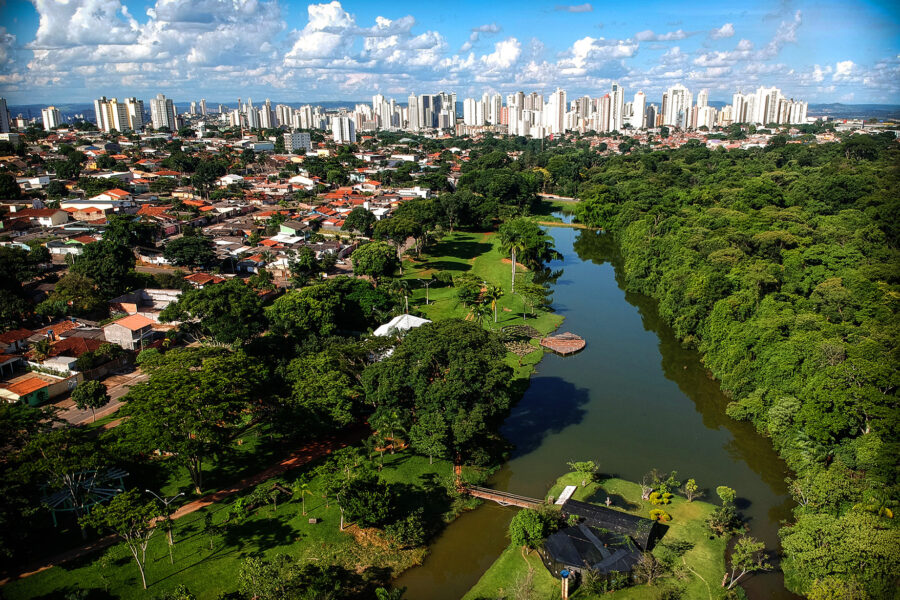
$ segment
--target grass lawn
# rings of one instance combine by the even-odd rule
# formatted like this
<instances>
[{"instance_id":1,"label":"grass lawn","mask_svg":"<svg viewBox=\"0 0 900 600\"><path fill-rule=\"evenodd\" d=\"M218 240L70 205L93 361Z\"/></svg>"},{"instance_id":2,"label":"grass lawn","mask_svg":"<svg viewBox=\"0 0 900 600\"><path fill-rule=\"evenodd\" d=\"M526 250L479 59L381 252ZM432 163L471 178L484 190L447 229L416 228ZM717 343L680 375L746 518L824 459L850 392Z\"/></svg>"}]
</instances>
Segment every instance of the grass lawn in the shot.
<instances>
[{"instance_id":1,"label":"grass lawn","mask_svg":"<svg viewBox=\"0 0 900 600\"><path fill-rule=\"evenodd\" d=\"M385 568L395 573L421 562L426 552L425 547L406 550L391 548L370 530L361 530L353 525L339 531L340 513L332 499L327 505L320 492L320 478L314 478L310 485L311 494L306 496L307 515L303 515L300 499L290 500L285 495L275 511L271 504L256 509L246 521L229 527L225 533L212 539L203 532L205 514L212 511L216 523L222 523L234 497L208 507L175 521L174 565L170 564L165 535L162 529L152 538L147 553L148 591L142 590L137 567L124 545L113 546L110 550L116 558L104 570L95 565L101 553L51 569L3 586L3 595L7 600L62 597L74 589L108 588L113 598L148 598L171 590L183 583L200 599L212 599L237 588L241 561L250 556L272 557L278 554L285 554L304 561L340 565L359 572L368 567ZM452 475L452 463L437 460L431 466L427 458L402 452L394 455L386 455L382 478L389 482L416 486L408 498L408 502L420 502L429 489L435 489L434 479ZM432 511L428 520L447 520L462 509L464 505L429 501L425 508ZM287 476L291 481L315 465L290 472ZM308 523L310 517L320 519L316 524Z\"/></svg>"},{"instance_id":2,"label":"grass lawn","mask_svg":"<svg viewBox=\"0 0 900 600\"><path fill-rule=\"evenodd\" d=\"M404 260L404 278L412 280L423 280L440 271L450 271L454 276L468 272L474 273L485 281L500 287L505 292L498 302L497 323L485 321L485 327L496 330L508 325L527 324L546 334L556 329L563 320L561 316L545 311L538 311L534 318L530 314L523 319L523 302L520 296L510 294L511 284L511 266L508 255L499 251L498 236L494 233L455 232L446 236L439 242L429 247L419 260ZM429 304L425 305L426 293L425 287L413 281L413 291L409 301L429 319L464 318L471 312L457 300L455 288L436 283L431 285L428 291ZM517 264L517 281L524 281L526 268Z\"/></svg>"},{"instance_id":3,"label":"grass lawn","mask_svg":"<svg viewBox=\"0 0 900 600\"><path fill-rule=\"evenodd\" d=\"M686 588L683 597L701 600L723 598L724 590L718 585L725 570L724 557L726 539L717 537L711 539L705 520L715 507L705 502L688 502L677 495L668 506L660 506L672 516L668 529L652 552L660 558L666 553L666 544L676 541L688 542L694 546L682 555L683 564L692 570L690 577L681 584ZM523 559L519 548L508 547L464 598L468 600L498 597L500 590L509 590L533 568L532 580L537 597L546 597L550 593L558 593L559 583L543 566L536 552L529 553L527 563ZM590 483L582 488L580 477L572 472L559 478L547 495L557 497L567 485L578 485L574 499L603 505L608 495L613 502L613 507L648 518L650 509L655 507L647 501L641 500L640 486L628 481L612 478ZM652 600L657 590L644 584L601 595L603 599L618 600ZM596 597L577 589L571 596L585 600Z\"/></svg>"}]
</instances>

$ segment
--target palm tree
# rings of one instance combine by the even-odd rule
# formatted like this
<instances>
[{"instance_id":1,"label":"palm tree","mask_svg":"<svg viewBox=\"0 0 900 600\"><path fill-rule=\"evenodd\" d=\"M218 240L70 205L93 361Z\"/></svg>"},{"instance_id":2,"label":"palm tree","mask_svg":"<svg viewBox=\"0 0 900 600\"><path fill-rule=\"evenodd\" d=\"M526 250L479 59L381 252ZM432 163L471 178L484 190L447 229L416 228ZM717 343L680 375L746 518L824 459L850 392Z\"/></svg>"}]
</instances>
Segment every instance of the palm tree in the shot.
<instances>
[{"instance_id":1,"label":"palm tree","mask_svg":"<svg viewBox=\"0 0 900 600\"><path fill-rule=\"evenodd\" d=\"M482 297L486 300L490 301L490 305L493 312L493 322L497 324L497 308L499 299L504 295L502 289L498 286L488 284L482 293Z\"/></svg>"},{"instance_id":2,"label":"palm tree","mask_svg":"<svg viewBox=\"0 0 900 600\"><path fill-rule=\"evenodd\" d=\"M473 317L473 321L477 323L482 326L486 318L488 318L491 313L491 309L489 304L485 303L473 304L471 313Z\"/></svg>"},{"instance_id":3,"label":"palm tree","mask_svg":"<svg viewBox=\"0 0 900 600\"><path fill-rule=\"evenodd\" d=\"M512 220L501 225L499 229L499 237L501 248L504 252L509 252L511 256L511 293L515 294L515 279L516 271L517 253L526 251L528 247L527 234L520 225L519 220Z\"/></svg>"},{"instance_id":4,"label":"palm tree","mask_svg":"<svg viewBox=\"0 0 900 600\"><path fill-rule=\"evenodd\" d=\"M410 283L408 279L397 278L391 281L389 285L389 292L404 300L405 312L408 313L408 298L410 291Z\"/></svg>"}]
</instances>

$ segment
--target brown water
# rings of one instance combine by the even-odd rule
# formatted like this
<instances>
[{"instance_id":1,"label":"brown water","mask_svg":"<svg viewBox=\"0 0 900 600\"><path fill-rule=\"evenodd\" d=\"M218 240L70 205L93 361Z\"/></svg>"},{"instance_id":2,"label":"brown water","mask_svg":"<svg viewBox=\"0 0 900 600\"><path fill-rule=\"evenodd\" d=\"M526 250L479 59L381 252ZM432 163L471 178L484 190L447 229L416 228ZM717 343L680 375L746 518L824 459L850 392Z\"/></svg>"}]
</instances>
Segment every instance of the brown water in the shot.
<instances>
[{"instance_id":1,"label":"brown water","mask_svg":"<svg viewBox=\"0 0 900 600\"><path fill-rule=\"evenodd\" d=\"M637 481L649 469L677 470L682 479L694 477L701 487L730 486L738 491L740 511L750 524L751 534L776 549L779 521L789 518L792 505L785 488L786 467L767 441L749 425L731 420L724 413L728 401L715 380L711 379L696 353L683 349L657 314L655 302L645 296L624 292L618 278L618 253L610 237L590 231L558 227L549 229L563 258L550 266L565 271L554 286L553 309L566 317L562 329L585 337L587 349L567 359L547 353L530 381L530 387L503 425L503 434L517 446L509 462L491 479L490 486L528 496L543 497L570 460L595 460L602 472ZM462 597L507 546L506 528L515 510L488 503L454 521L433 544L424 565L407 571L396 582L412 600L454 600ZM749 579L745 588L752 600L796 598L784 589L781 574L771 573Z\"/></svg>"}]
</instances>

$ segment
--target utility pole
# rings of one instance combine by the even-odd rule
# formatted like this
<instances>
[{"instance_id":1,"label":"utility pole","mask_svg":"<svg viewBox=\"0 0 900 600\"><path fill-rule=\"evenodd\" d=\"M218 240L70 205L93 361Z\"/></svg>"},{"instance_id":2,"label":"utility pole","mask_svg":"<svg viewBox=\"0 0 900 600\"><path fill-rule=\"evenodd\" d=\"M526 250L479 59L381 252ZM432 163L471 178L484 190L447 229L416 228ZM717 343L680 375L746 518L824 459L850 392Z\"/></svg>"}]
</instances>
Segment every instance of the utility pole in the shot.
<instances>
[{"instance_id":1,"label":"utility pole","mask_svg":"<svg viewBox=\"0 0 900 600\"><path fill-rule=\"evenodd\" d=\"M184 494L183 492L169 498L164 498L148 489L144 491L154 496L164 506L167 532L167 536L170 558L170 564L174 564L173 551L174 544L171 512L169 507L171 503Z\"/></svg>"}]
</instances>

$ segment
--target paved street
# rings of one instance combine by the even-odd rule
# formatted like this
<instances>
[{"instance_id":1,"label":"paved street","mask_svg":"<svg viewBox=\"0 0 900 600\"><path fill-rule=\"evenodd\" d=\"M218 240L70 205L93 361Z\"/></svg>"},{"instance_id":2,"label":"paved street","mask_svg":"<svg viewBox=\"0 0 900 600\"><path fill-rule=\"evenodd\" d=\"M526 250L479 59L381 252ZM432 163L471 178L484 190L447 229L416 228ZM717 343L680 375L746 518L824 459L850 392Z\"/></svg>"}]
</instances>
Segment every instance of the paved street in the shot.
<instances>
[{"instance_id":1,"label":"paved street","mask_svg":"<svg viewBox=\"0 0 900 600\"><path fill-rule=\"evenodd\" d=\"M147 380L148 376L137 369L130 373L112 375L104 380L103 384L107 387L107 392L110 397L110 402L102 408L96 411L96 418L101 418L115 412L123 404L118 400L126 394L130 386ZM71 424L75 425L92 422L93 416L90 410L80 410L75 407L74 402L71 398L67 398L54 404L61 409L60 416Z\"/></svg>"}]
</instances>

